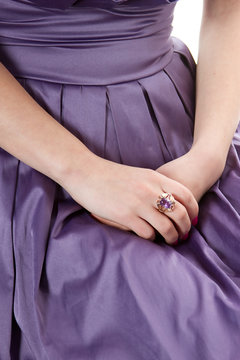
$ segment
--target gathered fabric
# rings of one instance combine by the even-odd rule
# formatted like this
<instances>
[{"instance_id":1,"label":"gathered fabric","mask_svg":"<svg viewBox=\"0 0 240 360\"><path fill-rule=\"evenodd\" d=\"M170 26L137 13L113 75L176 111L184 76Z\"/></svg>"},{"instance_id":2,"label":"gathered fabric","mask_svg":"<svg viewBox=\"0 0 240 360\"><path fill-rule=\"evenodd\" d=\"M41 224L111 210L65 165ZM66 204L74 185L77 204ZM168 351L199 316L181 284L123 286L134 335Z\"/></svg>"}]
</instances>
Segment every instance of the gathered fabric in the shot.
<instances>
[{"instance_id":1,"label":"gathered fabric","mask_svg":"<svg viewBox=\"0 0 240 360\"><path fill-rule=\"evenodd\" d=\"M135 2L126 6L109 6L109 0L106 7L95 7L91 0L81 1L75 6L63 11L53 12L48 9L34 6L22 2L16 3L10 0L14 5L14 13L10 5L3 1L0 18L1 39L0 46L1 60L14 76L61 83L92 85L104 85L132 80L151 75L160 71L171 61L173 55L174 47L171 36L174 4L164 5L155 1L151 4L136 7Z\"/></svg>"}]
</instances>

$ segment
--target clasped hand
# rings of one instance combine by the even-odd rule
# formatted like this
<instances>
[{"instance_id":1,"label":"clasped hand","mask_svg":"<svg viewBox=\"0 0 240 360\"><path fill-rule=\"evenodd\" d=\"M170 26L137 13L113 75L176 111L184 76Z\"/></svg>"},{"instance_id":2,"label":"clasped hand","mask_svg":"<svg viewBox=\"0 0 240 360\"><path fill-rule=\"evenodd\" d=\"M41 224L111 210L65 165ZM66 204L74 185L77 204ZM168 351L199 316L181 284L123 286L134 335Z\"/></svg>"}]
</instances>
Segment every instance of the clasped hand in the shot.
<instances>
[{"instance_id":1,"label":"clasped hand","mask_svg":"<svg viewBox=\"0 0 240 360\"><path fill-rule=\"evenodd\" d=\"M155 170L130 166L113 162L94 155L94 159L91 165L91 169L94 168L94 172L89 175L84 186L84 191L77 190L77 177L69 182L66 188L73 198L88 210L95 219L105 224L119 228L128 231L133 231L138 235L146 239L153 240L156 234L155 231L159 232L168 244L173 244L180 238L182 238L191 230L192 220L198 216L199 209L198 202L211 185L213 185L221 173L220 169L212 171L205 163L200 161L194 152L190 152L161 166ZM160 213L155 205L157 197L163 192L171 192L175 198L176 202L174 212Z\"/></svg>"},{"instance_id":2,"label":"clasped hand","mask_svg":"<svg viewBox=\"0 0 240 360\"><path fill-rule=\"evenodd\" d=\"M156 207L146 216L148 214L142 214L142 219L143 219L153 226L148 235L142 236L152 241L155 237L155 231L158 231L164 238L168 244L173 244L180 238L184 238L190 229L192 220L196 218L199 210L198 206L198 202L204 191L203 187L198 182L199 178L192 167L192 162L186 157L181 157L165 164L157 168L155 171L160 174L158 191L155 192L155 196L147 190L146 197L148 193L148 201L157 199L157 195L163 192L170 192L174 195L176 202L174 212L159 213ZM128 231L132 229L121 224L103 218L91 212L92 216L101 222ZM159 225L154 227L154 223ZM151 215L153 219L150 219Z\"/></svg>"}]
</instances>

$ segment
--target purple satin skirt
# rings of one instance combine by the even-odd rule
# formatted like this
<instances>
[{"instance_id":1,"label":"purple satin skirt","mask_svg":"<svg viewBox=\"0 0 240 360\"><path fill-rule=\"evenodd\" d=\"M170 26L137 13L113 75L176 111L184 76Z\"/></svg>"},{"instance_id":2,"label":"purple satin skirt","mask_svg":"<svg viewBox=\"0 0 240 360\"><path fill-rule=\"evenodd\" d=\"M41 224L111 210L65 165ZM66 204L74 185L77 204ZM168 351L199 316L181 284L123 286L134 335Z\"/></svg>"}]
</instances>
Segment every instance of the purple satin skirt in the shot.
<instances>
[{"instance_id":1,"label":"purple satin skirt","mask_svg":"<svg viewBox=\"0 0 240 360\"><path fill-rule=\"evenodd\" d=\"M98 222L58 184L0 148L0 360L238 360L240 347L240 127L232 140L223 174L199 202L199 223L191 228L189 239L177 247L168 246L160 237L154 242L150 242L132 233ZM35 1L0 0L0 59L33 98L59 122L76 136L92 151L102 157L120 163L153 169L186 153L192 146L194 125L196 65L186 45L176 38L171 37L174 3L154 0L130 0L119 3L109 0L102 1L80 0L65 9L37 6Z\"/></svg>"}]
</instances>

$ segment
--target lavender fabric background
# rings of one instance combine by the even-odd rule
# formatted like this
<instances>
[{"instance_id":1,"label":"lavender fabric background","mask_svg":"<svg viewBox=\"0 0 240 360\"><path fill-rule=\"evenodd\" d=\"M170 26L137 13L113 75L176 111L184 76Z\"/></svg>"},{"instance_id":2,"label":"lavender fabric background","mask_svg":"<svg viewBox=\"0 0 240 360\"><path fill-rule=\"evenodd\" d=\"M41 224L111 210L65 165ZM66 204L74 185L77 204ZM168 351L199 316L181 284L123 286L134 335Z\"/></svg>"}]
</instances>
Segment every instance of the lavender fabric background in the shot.
<instances>
[{"instance_id":1,"label":"lavender fabric background","mask_svg":"<svg viewBox=\"0 0 240 360\"><path fill-rule=\"evenodd\" d=\"M156 242L152 243L134 234L98 222L58 184L0 148L0 360L7 360L202 360L236 360L239 352L240 314L240 237L239 233L240 199L240 136L238 127L232 142L223 174L200 201L199 224L191 229L189 240L176 248L166 245L159 236ZM116 162L155 169L162 164L184 154L191 146L194 126L195 86L195 63L187 47L178 39L170 37L174 3L156 0L132 0L120 2L108 0L49 1L48 6L43 2L20 0L0 0L0 54L2 62L40 105L98 155Z\"/></svg>"}]
</instances>

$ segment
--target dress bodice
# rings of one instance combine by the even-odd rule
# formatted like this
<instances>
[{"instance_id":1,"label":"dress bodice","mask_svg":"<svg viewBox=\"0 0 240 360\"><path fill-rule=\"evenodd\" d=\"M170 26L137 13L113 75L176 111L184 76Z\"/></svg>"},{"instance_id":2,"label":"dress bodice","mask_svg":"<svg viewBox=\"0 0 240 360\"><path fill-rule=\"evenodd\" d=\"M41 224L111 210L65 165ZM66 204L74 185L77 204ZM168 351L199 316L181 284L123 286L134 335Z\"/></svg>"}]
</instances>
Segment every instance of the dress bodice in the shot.
<instances>
[{"instance_id":1,"label":"dress bodice","mask_svg":"<svg viewBox=\"0 0 240 360\"><path fill-rule=\"evenodd\" d=\"M31 78L56 82L75 83L89 85L116 83L144 77L159 71L170 62L173 55L173 43L171 37L173 13L176 1L164 0L120 0L98 0L0 0L1 13L0 18L0 52L2 61L6 64L14 76Z\"/></svg>"},{"instance_id":2,"label":"dress bodice","mask_svg":"<svg viewBox=\"0 0 240 360\"><path fill-rule=\"evenodd\" d=\"M51 8L62 9L66 9L72 6L77 3L84 1L84 0L16 0L14 1L19 1L33 4L37 6L41 6ZM108 5L111 6L122 5L126 5L123 3L134 3L140 1L138 0L85 0L86 1L97 4L99 6L104 5L104 6ZM152 2L160 4L176 2L179 0L148 0L148 2Z\"/></svg>"}]
</instances>

